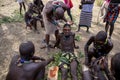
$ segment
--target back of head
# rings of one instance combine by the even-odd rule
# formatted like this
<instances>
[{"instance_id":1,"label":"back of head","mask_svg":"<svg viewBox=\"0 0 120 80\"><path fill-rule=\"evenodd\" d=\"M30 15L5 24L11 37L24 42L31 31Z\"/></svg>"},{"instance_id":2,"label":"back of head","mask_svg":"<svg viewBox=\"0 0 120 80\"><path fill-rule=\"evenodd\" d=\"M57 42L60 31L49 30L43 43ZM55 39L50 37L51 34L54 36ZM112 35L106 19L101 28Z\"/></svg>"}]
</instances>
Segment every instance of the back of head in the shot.
<instances>
[{"instance_id":1,"label":"back of head","mask_svg":"<svg viewBox=\"0 0 120 80\"><path fill-rule=\"evenodd\" d=\"M56 16L60 18L60 19L64 17L64 9L62 7L58 7L57 9L56 7L55 14Z\"/></svg>"},{"instance_id":2,"label":"back of head","mask_svg":"<svg viewBox=\"0 0 120 80\"><path fill-rule=\"evenodd\" d=\"M107 37L107 33L104 31L99 31L95 37L95 40L98 41L106 41Z\"/></svg>"},{"instance_id":3,"label":"back of head","mask_svg":"<svg viewBox=\"0 0 120 80\"><path fill-rule=\"evenodd\" d=\"M115 78L115 80L120 80L120 53L117 53L112 57L111 62L111 70Z\"/></svg>"},{"instance_id":4,"label":"back of head","mask_svg":"<svg viewBox=\"0 0 120 80\"><path fill-rule=\"evenodd\" d=\"M22 43L20 44L19 49L20 54L21 58L28 60L34 55L35 49L34 44L30 41L26 41L28 42Z\"/></svg>"}]
</instances>

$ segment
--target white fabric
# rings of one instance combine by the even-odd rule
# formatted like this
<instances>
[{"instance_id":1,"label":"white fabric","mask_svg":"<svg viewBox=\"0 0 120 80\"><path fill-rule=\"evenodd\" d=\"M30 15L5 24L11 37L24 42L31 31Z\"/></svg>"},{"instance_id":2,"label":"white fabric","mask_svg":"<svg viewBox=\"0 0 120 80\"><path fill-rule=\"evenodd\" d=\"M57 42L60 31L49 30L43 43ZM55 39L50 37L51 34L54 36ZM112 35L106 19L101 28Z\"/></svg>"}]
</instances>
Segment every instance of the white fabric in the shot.
<instances>
[{"instance_id":1,"label":"white fabric","mask_svg":"<svg viewBox=\"0 0 120 80\"><path fill-rule=\"evenodd\" d=\"M92 12L93 6L93 4L84 4L82 7L82 11L88 12Z\"/></svg>"},{"instance_id":2,"label":"white fabric","mask_svg":"<svg viewBox=\"0 0 120 80\"><path fill-rule=\"evenodd\" d=\"M49 8L47 7L52 4L47 4L49 5L45 5L45 8L44 6L42 14L43 16L43 20L45 28L46 34L54 34L56 30L58 30L57 26L48 21L46 13Z\"/></svg>"}]
</instances>

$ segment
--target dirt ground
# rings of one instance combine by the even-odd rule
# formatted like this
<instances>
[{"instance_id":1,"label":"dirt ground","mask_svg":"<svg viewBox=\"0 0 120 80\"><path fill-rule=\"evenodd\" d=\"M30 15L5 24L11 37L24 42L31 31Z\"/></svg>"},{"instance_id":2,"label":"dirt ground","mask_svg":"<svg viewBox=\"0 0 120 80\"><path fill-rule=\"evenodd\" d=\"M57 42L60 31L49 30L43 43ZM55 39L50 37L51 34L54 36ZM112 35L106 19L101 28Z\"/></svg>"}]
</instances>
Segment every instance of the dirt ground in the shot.
<instances>
[{"instance_id":1,"label":"dirt ground","mask_svg":"<svg viewBox=\"0 0 120 80\"><path fill-rule=\"evenodd\" d=\"M14 22L5 24L1 24L0 27L0 80L5 80L6 75L8 71L8 69L11 59L14 55L19 54L19 47L20 43L28 40L33 42L35 45L36 51L35 55L41 56L47 59L51 54L56 52L59 50L57 49L51 49L50 53L48 54L46 54L46 50L45 49L41 49L39 48L45 44L41 43L45 36L45 32L43 28L40 27L40 23L38 23L38 28L40 32L40 34L35 33L32 31L26 30L25 27L25 23L24 21L20 23L18 22ZM97 16L100 8L95 5L93 11L92 27L90 29L90 33L86 33L86 28L83 27L79 33L75 32L77 28L77 25L74 25L79 23L79 18L80 10L78 9L79 1L80 0L74 0L73 3L74 3L74 7L72 8L72 12L74 20L75 24L73 25L72 24L72 29L76 34L81 36L81 40L78 42L75 43L80 47L80 48L75 51L82 51L80 52L84 53L84 46L86 42L89 38L90 36L95 35L98 31L103 30L104 30L104 25L106 25L102 23L102 20L99 25L96 25L97 20ZM4 0L5 2L0 4L0 19L3 16L11 16L14 11L15 10L19 9L19 7L18 3L13 0L7 1L9 0ZM120 16L115 24L115 28L114 32L112 36L112 41L114 45L114 47L110 53L109 56L109 60L115 53L119 52L120 46L119 48L120 42L120 26ZM55 39L53 35L51 37L51 44L53 44ZM63 24L61 22L61 30ZM43 0L45 5L46 1ZM2 0L0 0L1 3Z\"/></svg>"}]
</instances>

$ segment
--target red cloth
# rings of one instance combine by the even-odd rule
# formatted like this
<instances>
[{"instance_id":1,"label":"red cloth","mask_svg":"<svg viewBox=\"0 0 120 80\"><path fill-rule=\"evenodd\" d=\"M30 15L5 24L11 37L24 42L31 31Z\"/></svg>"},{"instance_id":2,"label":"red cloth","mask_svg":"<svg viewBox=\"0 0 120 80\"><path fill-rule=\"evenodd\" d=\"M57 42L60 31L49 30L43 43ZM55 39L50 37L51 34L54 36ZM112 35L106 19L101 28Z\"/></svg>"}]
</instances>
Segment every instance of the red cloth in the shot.
<instances>
[{"instance_id":1,"label":"red cloth","mask_svg":"<svg viewBox=\"0 0 120 80\"><path fill-rule=\"evenodd\" d=\"M64 0L65 4L69 4L68 5L66 5L70 8L74 7L73 6L73 4L71 0L69 0L69 3L68 2L68 0Z\"/></svg>"}]
</instances>

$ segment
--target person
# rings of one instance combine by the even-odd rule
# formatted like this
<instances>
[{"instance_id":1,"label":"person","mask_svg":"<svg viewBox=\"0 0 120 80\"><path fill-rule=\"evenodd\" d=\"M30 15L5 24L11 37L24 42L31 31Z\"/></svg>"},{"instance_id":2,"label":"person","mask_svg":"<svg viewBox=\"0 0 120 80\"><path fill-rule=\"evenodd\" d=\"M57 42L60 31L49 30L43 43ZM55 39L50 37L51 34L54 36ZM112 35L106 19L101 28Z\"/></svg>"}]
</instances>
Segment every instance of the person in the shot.
<instances>
[{"instance_id":1,"label":"person","mask_svg":"<svg viewBox=\"0 0 120 80\"><path fill-rule=\"evenodd\" d=\"M33 0L33 3L40 9L41 13L44 7L44 4L43 4L42 0Z\"/></svg>"},{"instance_id":2,"label":"person","mask_svg":"<svg viewBox=\"0 0 120 80\"><path fill-rule=\"evenodd\" d=\"M85 45L84 49L85 53L85 64L89 66L91 62L92 57L98 58L105 55L106 57L112 49L113 48L113 44L110 39L107 39L107 33L104 31L100 31L95 35L97 36L91 36ZM93 43L93 48L90 48L89 50L89 46Z\"/></svg>"},{"instance_id":3,"label":"person","mask_svg":"<svg viewBox=\"0 0 120 80\"><path fill-rule=\"evenodd\" d=\"M26 11L25 2L24 0L17 0L18 4L19 2L20 8L20 14L22 14L22 6L24 9L24 11Z\"/></svg>"},{"instance_id":4,"label":"person","mask_svg":"<svg viewBox=\"0 0 120 80\"><path fill-rule=\"evenodd\" d=\"M33 29L34 27L35 32L39 33L39 31L37 29L37 17L33 16L33 11L29 10L25 13L24 19L25 19L26 26L26 30L28 26L31 30L33 26Z\"/></svg>"},{"instance_id":5,"label":"person","mask_svg":"<svg viewBox=\"0 0 120 80\"><path fill-rule=\"evenodd\" d=\"M120 52L117 53L112 57L111 62L111 71L115 79L116 80L120 80L120 66L119 68L120 64Z\"/></svg>"},{"instance_id":6,"label":"person","mask_svg":"<svg viewBox=\"0 0 120 80\"><path fill-rule=\"evenodd\" d=\"M104 69L105 73L109 80L113 80L111 76L112 75L107 73L110 72L108 68L107 54L108 55L109 54L113 47L113 44L110 39L107 39L107 33L104 31L99 31L95 36L91 36L85 45L84 49L85 53L85 65L89 67L92 66L93 66L92 63L92 58L94 57L96 62L96 60L98 60L97 63L95 63L94 67L96 72L96 70L98 70L97 72L98 74L98 76L102 76L101 72L102 71L98 72L100 70L101 70L101 68L98 68L101 66L102 66L103 71ZM103 63L104 64L100 63L100 66L99 66L98 61L101 62L102 61ZM90 48L90 45L93 44L93 47ZM103 66L101 65L104 65L105 66ZM105 77L100 77L103 78Z\"/></svg>"},{"instance_id":7,"label":"person","mask_svg":"<svg viewBox=\"0 0 120 80\"><path fill-rule=\"evenodd\" d=\"M55 1L57 0L53 1L55 0L50 0L50 2L49 0L43 9L42 16L43 14L43 20L45 28L46 33L45 34L45 38L47 53L49 50L50 45L49 47L50 34L55 34L56 39L57 41L57 37L59 33L58 27L59 28L60 27L57 21L58 20L64 20L66 23L67 21L64 16L64 12L66 11L68 7L61 1Z\"/></svg>"},{"instance_id":8,"label":"person","mask_svg":"<svg viewBox=\"0 0 120 80\"><path fill-rule=\"evenodd\" d=\"M106 32L108 32L108 28L109 30L109 36L110 40L113 33L114 28L114 24L116 21L119 14L120 7L119 3L120 5L120 0L111 0L109 5L108 8L107 14L105 18L104 17L104 22L106 22L105 29ZM110 30L109 28L110 27Z\"/></svg>"},{"instance_id":9,"label":"person","mask_svg":"<svg viewBox=\"0 0 120 80\"><path fill-rule=\"evenodd\" d=\"M103 19L106 15L109 3L110 3L110 0L105 0L102 5L100 9L101 11L101 16ZM104 12L104 10L105 10L105 11Z\"/></svg>"},{"instance_id":10,"label":"person","mask_svg":"<svg viewBox=\"0 0 120 80\"><path fill-rule=\"evenodd\" d=\"M34 27L35 32L39 33L38 29L37 28L37 21L40 21L41 25L41 27L44 27L42 16L43 15L39 15L37 11L35 9L35 5L32 3L30 3L28 9L28 11L26 12L24 17L26 25L26 29L28 27L30 27L31 30L33 26L33 29Z\"/></svg>"},{"instance_id":11,"label":"person","mask_svg":"<svg viewBox=\"0 0 120 80\"><path fill-rule=\"evenodd\" d=\"M87 27L87 30L85 31L89 32L89 27L91 27L92 16L92 12L93 6L95 0L81 0L81 7L79 8L82 8L80 15L80 19L78 28L77 32L81 31L80 30L80 27L84 26Z\"/></svg>"},{"instance_id":12,"label":"person","mask_svg":"<svg viewBox=\"0 0 120 80\"><path fill-rule=\"evenodd\" d=\"M71 20L72 22L73 20L71 12L71 8L73 7L73 4L71 0L64 0L64 3L68 6L67 13Z\"/></svg>"},{"instance_id":13,"label":"person","mask_svg":"<svg viewBox=\"0 0 120 80\"><path fill-rule=\"evenodd\" d=\"M54 58L49 58L51 59L46 60L43 58L36 56L34 56L35 50L34 44L30 41L26 41L28 42L22 43L20 44L19 49L20 55L17 55L13 57L10 64L8 73L6 77L6 80L44 80L45 74L45 66L47 66L50 62L54 60Z\"/></svg>"},{"instance_id":14,"label":"person","mask_svg":"<svg viewBox=\"0 0 120 80\"><path fill-rule=\"evenodd\" d=\"M74 53L74 48L78 49L79 47L75 45L75 40L74 42L75 34L76 33L71 32L71 28L69 24L65 24L63 28L63 32L59 34L56 44L55 43L54 47L57 47L61 49L62 53L61 58L65 58L65 59L60 61L60 65L59 63L60 68L62 75L61 73L62 77L61 80L67 80L67 74L69 69L70 69L71 77L72 75L72 80L78 80L77 73L77 62L76 57Z\"/></svg>"}]
</instances>

